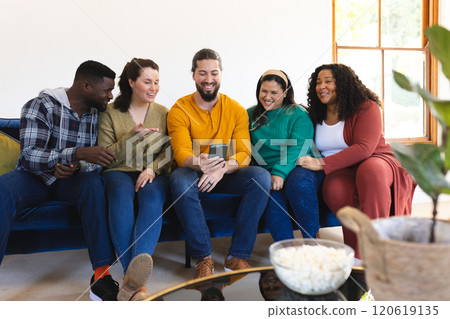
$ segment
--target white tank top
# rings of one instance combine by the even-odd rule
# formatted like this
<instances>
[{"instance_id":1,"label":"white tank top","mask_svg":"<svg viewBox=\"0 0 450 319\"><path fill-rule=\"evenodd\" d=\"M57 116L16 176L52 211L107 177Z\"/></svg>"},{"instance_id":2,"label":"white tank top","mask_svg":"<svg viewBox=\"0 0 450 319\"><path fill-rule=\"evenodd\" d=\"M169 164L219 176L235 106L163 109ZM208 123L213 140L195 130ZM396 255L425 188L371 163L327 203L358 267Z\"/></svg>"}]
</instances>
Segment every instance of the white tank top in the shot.
<instances>
[{"instance_id":1,"label":"white tank top","mask_svg":"<svg viewBox=\"0 0 450 319\"><path fill-rule=\"evenodd\" d=\"M322 156L326 157L337 153L348 147L344 139L344 129L345 121L341 121L333 125L327 125L323 120L322 124L316 125L315 140L316 145Z\"/></svg>"}]
</instances>

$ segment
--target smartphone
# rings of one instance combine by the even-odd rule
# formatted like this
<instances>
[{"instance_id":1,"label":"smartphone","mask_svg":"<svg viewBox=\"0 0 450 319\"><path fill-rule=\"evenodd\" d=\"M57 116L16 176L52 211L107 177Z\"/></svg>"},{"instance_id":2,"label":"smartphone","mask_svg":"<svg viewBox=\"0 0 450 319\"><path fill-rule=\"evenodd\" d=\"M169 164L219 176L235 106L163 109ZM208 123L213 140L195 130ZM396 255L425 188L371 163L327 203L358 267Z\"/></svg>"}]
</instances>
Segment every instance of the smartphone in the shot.
<instances>
[{"instance_id":1,"label":"smartphone","mask_svg":"<svg viewBox=\"0 0 450 319\"><path fill-rule=\"evenodd\" d=\"M209 158L211 158L217 156L222 157L220 158L226 159L227 151L227 145L225 144L211 144L209 150Z\"/></svg>"}]
</instances>

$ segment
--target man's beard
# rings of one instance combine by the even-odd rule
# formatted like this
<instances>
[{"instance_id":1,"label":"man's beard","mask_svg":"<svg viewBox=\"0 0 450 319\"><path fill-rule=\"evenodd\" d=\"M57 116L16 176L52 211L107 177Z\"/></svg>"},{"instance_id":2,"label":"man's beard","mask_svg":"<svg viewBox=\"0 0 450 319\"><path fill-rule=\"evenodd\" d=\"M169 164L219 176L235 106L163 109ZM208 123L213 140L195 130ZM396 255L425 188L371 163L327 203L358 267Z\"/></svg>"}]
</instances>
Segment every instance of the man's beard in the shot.
<instances>
[{"instance_id":1,"label":"man's beard","mask_svg":"<svg viewBox=\"0 0 450 319\"><path fill-rule=\"evenodd\" d=\"M106 110L107 108L107 104L105 105L104 101L97 101L93 100L87 105L91 105L89 106L98 110L98 112L102 112Z\"/></svg>"},{"instance_id":2,"label":"man's beard","mask_svg":"<svg viewBox=\"0 0 450 319\"><path fill-rule=\"evenodd\" d=\"M204 88L196 83L196 86L197 90L202 98L205 102L210 102L216 99L220 87L221 86L216 84L214 91L210 93L206 93L204 92Z\"/></svg>"}]
</instances>

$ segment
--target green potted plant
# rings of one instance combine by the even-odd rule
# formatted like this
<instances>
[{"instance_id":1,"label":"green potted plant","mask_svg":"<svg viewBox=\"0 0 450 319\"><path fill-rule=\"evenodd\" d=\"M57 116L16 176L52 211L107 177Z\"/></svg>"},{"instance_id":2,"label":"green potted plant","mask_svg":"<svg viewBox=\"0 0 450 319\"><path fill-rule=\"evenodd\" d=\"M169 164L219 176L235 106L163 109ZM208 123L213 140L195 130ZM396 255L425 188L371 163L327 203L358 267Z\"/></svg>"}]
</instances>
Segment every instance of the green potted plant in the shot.
<instances>
[{"instance_id":1,"label":"green potted plant","mask_svg":"<svg viewBox=\"0 0 450 319\"><path fill-rule=\"evenodd\" d=\"M427 104L433 114L438 120L442 128L441 141L440 145L419 143L408 145L393 143L392 148L396 156L401 163L415 179L417 183L425 193L431 197L433 205L433 221L430 236L430 243L435 241L434 235L438 198L441 193L450 194L450 183L446 179L446 175L450 167L450 141L448 136L450 129L450 101L438 99L422 88L418 85L411 82L407 77L400 73L394 71L394 79L399 86L404 89L419 94ZM430 49L433 55L441 62L442 70L446 77L450 80L450 32L446 29L436 25L427 29L425 33L429 40Z\"/></svg>"},{"instance_id":2,"label":"green potted plant","mask_svg":"<svg viewBox=\"0 0 450 319\"><path fill-rule=\"evenodd\" d=\"M343 225L357 233L360 253L365 268L366 280L375 300L450 300L450 278L447 274L450 263L450 223L436 219L439 195L443 193L450 194L450 182L445 178L450 166L450 101L440 100L401 74L394 71L394 79L401 88L417 93L423 98L442 127L442 137L439 145L420 143L408 145L395 143L391 145L395 155L406 170L412 175L419 186L431 197L433 204L433 218L414 218L410 216L393 217L371 220L356 208L346 207L337 212ZM443 73L450 80L450 32L439 26L432 26L426 30L431 52L441 62Z\"/></svg>"}]
</instances>

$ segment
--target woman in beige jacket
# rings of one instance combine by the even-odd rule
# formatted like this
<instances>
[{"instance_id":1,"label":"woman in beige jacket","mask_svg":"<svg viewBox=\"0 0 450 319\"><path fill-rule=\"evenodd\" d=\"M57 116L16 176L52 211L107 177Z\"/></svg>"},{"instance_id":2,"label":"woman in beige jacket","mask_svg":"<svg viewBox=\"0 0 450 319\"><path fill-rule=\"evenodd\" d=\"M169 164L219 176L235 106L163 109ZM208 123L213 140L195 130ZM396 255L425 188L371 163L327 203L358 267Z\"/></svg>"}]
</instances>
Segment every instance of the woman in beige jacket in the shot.
<instances>
[{"instance_id":1,"label":"woman in beige jacket","mask_svg":"<svg viewBox=\"0 0 450 319\"><path fill-rule=\"evenodd\" d=\"M168 179L164 175L171 162L171 151L166 126L167 108L154 102L159 89L159 66L151 60L135 58L125 65L119 82L120 94L99 118L99 145L107 148L116 154L117 161L108 165L104 172L109 209L109 224L112 241L124 270L124 280L118 294L118 300L142 300L149 296L145 285L151 274L153 263L151 256L158 241L162 225L162 216L164 204L169 195Z\"/></svg>"}]
</instances>

